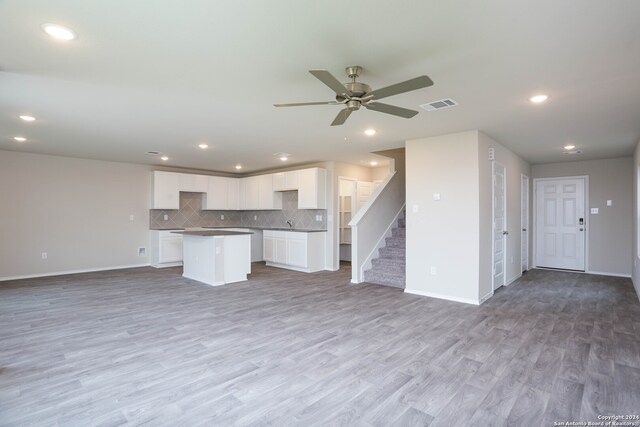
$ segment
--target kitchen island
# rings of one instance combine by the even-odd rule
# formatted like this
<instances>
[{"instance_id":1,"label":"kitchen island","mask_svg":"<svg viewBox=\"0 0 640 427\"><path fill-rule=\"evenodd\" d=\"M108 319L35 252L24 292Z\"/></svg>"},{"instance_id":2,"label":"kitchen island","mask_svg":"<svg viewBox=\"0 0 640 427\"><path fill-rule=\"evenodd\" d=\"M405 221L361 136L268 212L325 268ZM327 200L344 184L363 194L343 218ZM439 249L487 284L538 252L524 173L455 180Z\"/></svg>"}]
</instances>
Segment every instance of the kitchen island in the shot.
<instances>
[{"instance_id":1,"label":"kitchen island","mask_svg":"<svg viewBox=\"0 0 640 427\"><path fill-rule=\"evenodd\" d=\"M172 233L183 234L183 276L209 285L216 286L247 280L247 276L251 271L251 253L250 232L243 232L223 230L189 230L185 231L176 231Z\"/></svg>"}]
</instances>

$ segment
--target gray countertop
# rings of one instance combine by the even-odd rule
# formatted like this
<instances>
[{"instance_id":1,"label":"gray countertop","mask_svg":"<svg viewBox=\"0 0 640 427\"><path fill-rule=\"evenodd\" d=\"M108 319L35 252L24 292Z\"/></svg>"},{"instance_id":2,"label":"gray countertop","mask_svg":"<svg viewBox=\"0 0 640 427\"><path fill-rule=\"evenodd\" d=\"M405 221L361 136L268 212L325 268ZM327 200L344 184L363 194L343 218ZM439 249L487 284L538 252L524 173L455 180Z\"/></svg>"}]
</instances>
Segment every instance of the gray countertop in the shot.
<instances>
[{"instance_id":1,"label":"gray countertop","mask_svg":"<svg viewBox=\"0 0 640 427\"><path fill-rule=\"evenodd\" d=\"M171 233L179 234L197 236L224 236L243 235L247 235L254 234L249 232L242 232L222 230L192 230L188 231L174 231Z\"/></svg>"}]
</instances>

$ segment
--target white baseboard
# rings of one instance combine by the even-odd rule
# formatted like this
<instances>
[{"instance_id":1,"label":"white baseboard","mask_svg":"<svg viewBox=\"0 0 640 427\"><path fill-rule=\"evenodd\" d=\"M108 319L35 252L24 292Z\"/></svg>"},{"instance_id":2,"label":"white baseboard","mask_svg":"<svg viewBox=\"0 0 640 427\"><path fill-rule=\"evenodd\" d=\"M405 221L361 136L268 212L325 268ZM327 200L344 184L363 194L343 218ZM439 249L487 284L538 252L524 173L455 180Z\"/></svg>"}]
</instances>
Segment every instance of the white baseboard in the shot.
<instances>
[{"instance_id":1,"label":"white baseboard","mask_svg":"<svg viewBox=\"0 0 640 427\"><path fill-rule=\"evenodd\" d=\"M145 267L150 266L149 262L144 264L139 264L119 266L113 266L90 269L85 269L62 271L43 273L25 275L11 276L0 277L0 282L2 281L17 280L34 278L47 277L58 276L63 275L84 273L123 269Z\"/></svg>"},{"instance_id":2,"label":"white baseboard","mask_svg":"<svg viewBox=\"0 0 640 427\"><path fill-rule=\"evenodd\" d=\"M511 284L515 281L522 277L522 273L519 274L508 280L505 284L505 286L509 286Z\"/></svg>"},{"instance_id":3,"label":"white baseboard","mask_svg":"<svg viewBox=\"0 0 640 427\"><path fill-rule=\"evenodd\" d=\"M491 291L480 299L479 304L481 304L483 303L494 295L494 293L495 292Z\"/></svg>"},{"instance_id":4,"label":"white baseboard","mask_svg":"<svg viewBox=\"0 0 640 427\"><path fill-rule=\"evenodd\" d=\"M150 264L151 267L158 268L165 268L169 267L182 266L184 262L180 261L179 262L175 262L158 264Z\"/></svg>"},{"instance_id":5,"label":"white baseboard","mask_svg":"<svg viewBox=\"0 0 640 427\"><path fill-rule=\"evenodd\" d=\"M440 299L469 304L476 305L480 304L479 300L476 300L456 297L448 295L441 294L428 292L417 290L413 290L405 289L404 292L406 293L423 296Z\"/></svg>"},{"instance_id":6,"label":"white baseboard","mask_svg":"<svg viewBox=\"0 0 640 427\"><path fill-rule=\"evenodd\" d=\"M605 272L595 271L590 270L588 271L584 272L588 274L599 275L615 277L632 278L631 274L623 274L617 273Z\"/></svg>"}]
</instances>

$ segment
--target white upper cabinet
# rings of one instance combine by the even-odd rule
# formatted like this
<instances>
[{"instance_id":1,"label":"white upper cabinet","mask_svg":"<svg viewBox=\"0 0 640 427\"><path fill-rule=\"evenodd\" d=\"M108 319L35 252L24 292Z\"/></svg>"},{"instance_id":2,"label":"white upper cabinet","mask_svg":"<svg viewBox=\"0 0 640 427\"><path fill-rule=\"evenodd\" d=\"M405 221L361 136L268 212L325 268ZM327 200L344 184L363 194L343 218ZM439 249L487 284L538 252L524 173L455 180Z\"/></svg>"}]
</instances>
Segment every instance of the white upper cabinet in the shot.
<instances>
[{"instance_id":1,"label":"white upper cabinet","mask_svg":"<svg viewBox=\"0 0 640 427\"><path fill-rule=\"evenodd\" d=\"M258 175L253 177L242 178L240 184L240 210L256 210L260 209L259 206L260 184Z\"/></svg>"},{"instance_id":2,"label":"white upper cabinet","mask_svg":"<svg viewBox=\"0 0 640 427\"><path fill-rule=\"evenodd\" d=\"M205 193L208 191L209 177L207 176L191 174L179 173L179 191L192 192L196 192Z\"/></svg>"},{"instance_id":3,"label":"white upper cabinet","mask_svg":"<svg viewBox=\"0 0 640 427\"><path fill-rule=\"evenodd\" d=\"M222 177L208 176L208 187L205 198L203 200L203 210L225 210L230 209L227 204L228 194L228 189L227 178Z\"/></svg>"},{"instance_id":4,"label":"white upper cabinet","mask_svg":"<svg viewBox=\"0 0 640 427\"><path fill-rule=\"evenodd\" d=\"M179 174L171 172L153 171L153 194L152 209L166 209L175 210L179 209Z\"/></svg>"},{"instance_id":5,"label":"white upper cabinet","mask_svg":"<svg viewBox=\"0 0 640 427\"><path fill-rule=\"evenodd\" d=\"M239 210L239 188L240 180L236 178L225 178L227 182L227 210Z\"/></svg>"},{"instance_id":6,"label":"white upper cabinet","mask_svg":"<svg viewBox=\"0 0 640 427\"><path fill-rule=\"evenodd\" d=\"M293 171L281 172L273 174L273 183L274 191L281 191L298 190L298 169Z\"/></svg>"},{"instance_id":7,"label":"white upper cabinet","mask_svg":"<svg viewBox=\"0 0 640 427\"><path fill-rule=\"evenodd\" d=\"M298 209L326 209L326 170L318 168L306 169L298 170Z\"/></svg>"},{"instance_id":8,"label":"white upper cabinet","mask_svg":"<svg viewBox=\"0 0 640 427\"><path fill-rule=\"evenodd\" d=\"M257 177L259 182L259 209L264 210L269 210L282 209L282 194L274 191L273 182L273 174L269 174L265 175L261 175Z\"/></svg>"}]
</instances>

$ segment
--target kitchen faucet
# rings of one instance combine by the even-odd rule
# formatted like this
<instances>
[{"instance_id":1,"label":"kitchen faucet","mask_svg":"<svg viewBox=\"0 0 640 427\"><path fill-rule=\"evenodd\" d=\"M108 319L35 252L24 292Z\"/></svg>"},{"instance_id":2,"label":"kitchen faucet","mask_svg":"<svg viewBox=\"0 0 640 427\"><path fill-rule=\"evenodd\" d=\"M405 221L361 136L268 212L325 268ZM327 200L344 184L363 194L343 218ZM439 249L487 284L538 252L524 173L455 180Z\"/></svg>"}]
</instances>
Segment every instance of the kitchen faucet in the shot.
<instances>
[{"instance_id":1,"label":"kitchen faucet","mask_svg":"<svg viewBox=\"0 0 640 427\"><path fill-rule=\"evenodd\" d=\"M293 226L292 220L287 220L286 222L289 226L290 230L291 228L292 230Z\"/></svg>"}]
</instances>

